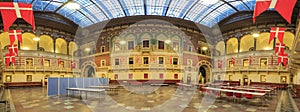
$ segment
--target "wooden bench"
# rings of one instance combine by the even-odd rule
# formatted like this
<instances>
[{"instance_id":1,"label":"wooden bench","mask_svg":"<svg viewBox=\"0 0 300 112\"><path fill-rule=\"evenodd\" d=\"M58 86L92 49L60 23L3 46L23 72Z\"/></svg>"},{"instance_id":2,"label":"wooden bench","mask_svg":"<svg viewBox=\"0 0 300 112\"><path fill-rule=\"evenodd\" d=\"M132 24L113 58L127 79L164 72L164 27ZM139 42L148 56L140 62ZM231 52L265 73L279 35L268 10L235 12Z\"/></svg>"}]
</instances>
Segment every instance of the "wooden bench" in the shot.
<instances>
[{"instance_id":1,"label":"wooden bench","mask_svg":"<svg viewBox=\"0 0 300 112\"><path fill-rule=\"evenodd\" d=\"M5 88L14 87L29 87L42 86L42 82L11 82L7 83L4 83L5 87Z\"/></svg>"}]
</instances>

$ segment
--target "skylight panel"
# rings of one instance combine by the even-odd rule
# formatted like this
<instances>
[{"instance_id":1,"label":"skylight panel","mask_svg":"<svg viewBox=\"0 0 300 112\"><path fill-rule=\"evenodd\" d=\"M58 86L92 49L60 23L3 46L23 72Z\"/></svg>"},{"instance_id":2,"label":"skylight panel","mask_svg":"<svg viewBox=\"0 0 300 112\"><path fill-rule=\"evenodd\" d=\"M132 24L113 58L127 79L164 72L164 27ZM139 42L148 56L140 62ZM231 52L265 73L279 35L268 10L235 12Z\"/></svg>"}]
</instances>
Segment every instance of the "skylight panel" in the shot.
<instances>
[{"instance_id":1,"label":"skylight panel","mask_svg":"<svg viewBox=\"0 0 300 112\"><path fill-rule=\"evenodd\" d=\"M63 4L61 3L56 2L52 2L43 10L53 12L54 11Z\"/></svg>"},{"instance_id":2,"label":"skylight panel","mask_svg":"<svg viewBox=\"0 0 300 112\"><path fill-rule=\"evenodd\" d=\"M197 2L197 0L172 0L172 1L169 7L167 14L167 16L173 17L182 18L184 15L193 4Z\"/></svg>"},{"instance_id":3,"label":"skylight panel","mask_svg":"<svg viewBox=\"0 0 300 112\"><path fill-rule=\"evenodd\" d=\"M142 15L146 14L145 13L143 0L120 0L120 2L122 5L124 9L126 14L127 14L127 16Z\"/></svg>"},{"instance_id":4,"label":"skylight panel","mask_svg":"<svg viewBox=\"0 0 300 112\"><path fill-rule=\"evenodd\" d=\"M24 3L31 4L32 0L15 0L15 1Z\"/></svg>"},{"instance_id":5,"label":"skylight panel","mask_svg":"<svg viewBox=\"0 0 300 112\"><path fill-rule=\"evenodd\" d=\"M242 0L252 11L254 9L255 3L257 1L253 0Z\"/></svg>"},{"instance_id":6,"label":"skylight panel","mask_svg":"<svg viewBox=\"0 0 300 112\"><path fill-rule=\"evenodd\" d=\"M235 1L237 2L230 2L231 6L232 5L240 11L250 10L246 7L248 6L245 6L243 2L239 1Z\"/></svg>"},{"instance_id":7,"label":"skylight panel","mask_svg":"<svg viewBox=\"0 0 300 112\"><path fill-rule=\"evenodd\" d=\"M146 3L146 14L149 15L164 15L165 12L166 14L166 10L168 5L170 1L171 0L147 0Z\"/></svg>"},{"instance_id":8,"label":"skylight panel","mask_svg":"<svg viewBox=\"0 0 300 112\"><path fill-rule=\"evenodd\" d=\"M101 7L110 18L114 18L123 17L125 16L124 12L119 2L117 1L119 0L95 0L98 6ZM104 7L105 7L107 8L102 8ZM104 5L99 5L102 4Z\"/></svg>"},{"instance_id":9,"label":"skylight panel","mask_svg":"<svg viewBox=\"0 0 300 112\"><path fill-rule=\"evenodd\" d=\"M56 12L66 17L72 13L76 11L74 9L70 9L65 6L63 7Z\"/></svg>"},{"instance_id":10,"label":"skylight panel","mask_svg":"<svg viewBox=\"0 0 300 112\"><path fill-rule=\"evenodd\" d=\"M50 1L40 1L38 2L34 2L33 5L33 10L42 11L43 11L47 4L49 4Z\"/></svg>"},{"instance_id":11,"label":"skylight panel","mask_svg":"<svg viewBox=\"0 0 300 112\"><path fill-rule=\"evenodd\" d=\"M204 10L205 11L210 7L206 5L205 5L200 2L196 3L198 4L194 4L196 5L192 8L191 9L189 13L187 13L186 17L184 19L190 20L193 21L199 20L198 19L203 12L204 14Z\"/></svg>"},{"instance_id":12,"label":"skylight panel","mask_svg":"<svg viewBox=\"0 0 300 112\"><path fill-rule=\"evenodd\" d=\"M94 4L89 0L72 0L77 3L82 7L88 6Z\"/></svg>"}]
</instances>

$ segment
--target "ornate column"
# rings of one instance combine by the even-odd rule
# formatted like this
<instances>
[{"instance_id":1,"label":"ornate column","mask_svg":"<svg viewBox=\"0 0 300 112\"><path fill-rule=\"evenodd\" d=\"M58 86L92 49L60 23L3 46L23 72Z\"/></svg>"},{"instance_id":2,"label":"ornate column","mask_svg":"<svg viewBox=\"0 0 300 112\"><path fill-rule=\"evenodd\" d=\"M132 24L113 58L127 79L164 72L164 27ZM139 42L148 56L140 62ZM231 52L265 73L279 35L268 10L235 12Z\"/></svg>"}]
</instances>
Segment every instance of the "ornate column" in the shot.
<instances>
[{"instance_id":1,"label":"ornate column","mask_svg":"<svg viewBox=\"0 0 300 112\"><path fill-rule=\"evenodd\" d=\"M237 38L238 42L238 52L237 53L241 52L240 51L240 45L241 37L239 37Z\"/></svg>"},{"instance_id":2,"label":"ornate column","mask_svg":"<svg viewBox=\"0 0 300 112\"><path fill-rule=\"evenodd\" d=\"M254 51L256 51L256 48L257 38L254 37Z\"/></svg>"},{"instance_id":3,"label":"ornate column","mask_svg":"<svg viewBox=\"0 0 300 112\"><path fill-rule=\"evenodd\" d=\"M57 35L58 34L54 33L51 35L53 39L53 52L56 53L56 43Z\"/></svg>"}]
</instances>

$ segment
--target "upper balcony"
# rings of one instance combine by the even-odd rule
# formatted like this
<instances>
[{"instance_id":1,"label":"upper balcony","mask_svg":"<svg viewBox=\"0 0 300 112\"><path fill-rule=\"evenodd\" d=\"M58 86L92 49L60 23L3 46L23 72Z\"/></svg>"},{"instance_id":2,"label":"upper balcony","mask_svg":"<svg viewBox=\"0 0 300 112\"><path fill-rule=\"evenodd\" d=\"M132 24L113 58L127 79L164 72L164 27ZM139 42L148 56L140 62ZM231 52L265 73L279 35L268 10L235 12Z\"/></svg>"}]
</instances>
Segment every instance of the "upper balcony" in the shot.
<instances>
[{"instance_id":1,"label":"upper balcony","mask_svg":"<svg viewBox=\"0 0 300 112\"><path fill-rule=\"evenodd\" d=\"M74 61L78 63L78 57L74 57L69 55L63 54L54 53L48 52L39 51L33 50L35 51L25 50L19 50L18 55L15 59L16 60L16 64L15 65L11 65L6 68L5 65L5 58L4 56L3 58L3 71L13 72L22 71L27 72L25 71L42 72L80 72L80 69L78 69L78 65L77 63L75 68L71 68L71 61L76 60ZM3 50L3 57L7 52L8 54L8 50ZM60 65L58 65L58 60L60 57L61 61ZM44 59L44 64L42 64L41 59Z\"/></svg>"},{"instance_id":2,"label":"upper balcony","mask_svg":"<svg viewBox=\"0 0 300 112\"><path fill-rule=\"evenodd\" d=\"M289 70L288 64L285 68L283 65L279 64L278 63L278 58L276 54L274 54L274 50L263 50L261 51L255 51L243 52L234 54L230 54L222 56L217 56L213 58L214 60L214 67L212 71L215 72L245 72L249 71L249 72L253 71L260 72L258 71L275 72L288 72ZM223 68L218 68L218 60L222 60L222 64ZM232 60L230 59L234 58L235 62L234 66L231 62ZM252 61L251 65L249 64L250 56L252 57ZM285 53L290 54L290 50L285 50ZM289 59L287 63L291 63Z\"/></svg>"}]
</instances>

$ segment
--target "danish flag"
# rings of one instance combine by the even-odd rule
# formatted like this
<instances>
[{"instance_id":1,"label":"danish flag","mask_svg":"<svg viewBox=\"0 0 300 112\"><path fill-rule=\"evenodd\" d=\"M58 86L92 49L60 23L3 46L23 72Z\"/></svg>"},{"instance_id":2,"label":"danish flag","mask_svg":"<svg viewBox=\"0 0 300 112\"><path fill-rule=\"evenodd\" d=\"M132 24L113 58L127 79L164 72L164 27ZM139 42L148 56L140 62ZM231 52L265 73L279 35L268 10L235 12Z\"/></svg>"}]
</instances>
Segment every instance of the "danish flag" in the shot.
<instances>
[{"instance_id":1,"label":"danish flag","mask_svg":"<svg viewBox=\"0 0 300 112\"><path fill-rule=\"evenodd\" d=\"M17 18L21 18L31 25L34 31L34 29L35 29L33 13L32 6L31 4L20 3L12 2L1 2L0 5L0 10L2 17L3 21L4 31L7 31L9 28L14 22Z\"/></svg>"},{"instance_id":2,"label":"danish flag","mask_svg":"<svg viewBox=\"0 0 300 112\"><path fill-rule=\"evenodd\" d=\"M253 64L252 63L252 56L249 56L249 65Z\"/></svg>"},{"instance_id":3,"label":"danish flag","mask_svg":"<svg viewBox=\"0 0 300 112\"><path fill-rule=\"evenodd\" d=\"M291 23L291 18L294 7L297 1L298 0L256 0L255 9L254 7L253 22L255 23L257 15L258 16L265 11L270 8L274 8L288 23Z\"/></svg>"},{"instance_id":4,"label":"danish flag","mask_svg":"<svg viewBox=\"0 0 300 112\"><path fill-rule=\"evenodd\" d=\"M234 66L235 63L235 60L232 56L231 61L231 62Z\"/></svg>"},{"instance_id":5,"label":"danish flag","mask_svg":"<svg viewBox=\"0 0 300 112\"><path fill-rule=\"evenodd\" d=\"M15 55L13 54L8 53L8 55L7 53L5 59L6 57L6 69L9 65L11 61L13 64L14 66L16 62L15 61Z\"/></svg>"},{"instance_id":6,"label":"danish flag","mask_svg":"<svg viewBox=\"0 0 300 112\"><path fill-rule=\"evenodd\" d=\"M278 57L278 64L282 63L282 61L285 67L286 67L288 59L288 54L279 54Z\"/></svg>"},{"instance_id":7,"label":"danish flag","mask_svg":"<svg viewBox=\"0 0 300 112\"><path fill-rule=\"evenodd\" d=\"M58 58L57 63L58 61L58 66L62 65L61 64L61 58Z\"/></svg>"},{"instance_id":8,"label":"danish flag","mask_svg":"<svg viewBox=\"0 0 300 112\"><path fill-rule=\"evenodd\" d=\"M218 68L222 68L222 61L220 60L218 60Z\"/></svg>"},{"instance_id":9,"label":"danish flag","mask_svg":"<svg viewBox=\"0 0 300 112\"><path fill-rule=\"evenodd\" d=\"M14 40L19 40L21 44L22 42L22 34L21 30L9 30L10 44L11 45L16 41Z\"/></svg>"},{"instance_id":10,"label":"danish flag","mask_svg":"<svg viewBox=\"0 0 300 112\"><path fill-rule=\"evenodd\" d=\"M278 38L278 40L281 41L279 42L283 44L283 40L284 36L285 28L281 27L271 27L270 36L269 43L270 45L270 43L274 38Z\"/></svg>"},{"instance_id":11,"label":"danish flag","mask_svg":"<svg viewBox=\"0 0 300 112\"><path fill-rule=\"evenodd\" d=\"M283 54L284 52L285 44L277 43L276 44L275 51L275 55L276 53L280 54Z\"/></svg>"},{"instance_id":12,"label":"danish flag","mask_svg":"<svg viewBox=\"0 0 300 112\"><path fill-rule=\"evenodd\" d=\"M74 59L72 62L71 60L71 68L73 68L71 69L76 68L76 63Z\"/></svg>"},{"instance_id":13,"label":"danish flag","mask_svg":"<svg viewBox=\"0 0 300 112\"><path fill-rule=\"evenodd\" d=\"M9 52L10 54L14 54L16 57L18 54L18 49L16 44L12 45L8 45Z\"/></svg>"},{"instance_id":14,"label":"danish flag","mask_svg":"<svg viewBox=\"0 0 300 112\"><path fill-rule=\"evenodd\" d=\"M45 57L41 56L40 61L41 65L44 65L44 58Z\"/></svg>"},{"instance_id":15,"label":"danish flag","mask_svg":"<svg viewBox=\"0 0 300 112\"><path fill-rule=\"evenodd\" d=\"M170 64L172 64L173 63L172 56L171 54L170 56Z\"/></svg>"},{"instance_id":16,"label":"danish flag","mask_svg":"<svg viewBox=\"0 0 300 112\"><path fill-rule=\"evenodd\" d=\"M135 63L138 63L139 57L138 59L138 55L136 55L135 58Z\"/></svg>"}]
</instances>

